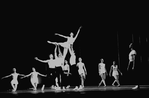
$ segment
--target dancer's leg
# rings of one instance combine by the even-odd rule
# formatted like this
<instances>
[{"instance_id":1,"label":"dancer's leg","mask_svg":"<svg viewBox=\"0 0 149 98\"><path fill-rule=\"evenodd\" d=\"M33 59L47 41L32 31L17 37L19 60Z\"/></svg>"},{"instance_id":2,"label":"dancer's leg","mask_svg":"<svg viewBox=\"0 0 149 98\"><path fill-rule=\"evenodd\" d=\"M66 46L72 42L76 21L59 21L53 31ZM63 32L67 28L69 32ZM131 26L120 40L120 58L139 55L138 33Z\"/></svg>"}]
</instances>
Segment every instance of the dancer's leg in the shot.
<instances>
[{"instance_id":1,"label":"dancer's leg","mask_svg":"<svg viewBox=\"0 0 149 98\"><path fill-rule=\"evenodd\" d=\"M31 81L31 83L34 89L35 91L36 89L35 82L32 78Z\"/></svg>"},{"instance_id":2,"label":"dancer's leg","mask_svg":"<svg viewBox=\"0 0 149 98\"><path fill-rule=\"evenodd\" d=\"M119 77L119 75L116 75L116 79L118 84L117 86L120 86Z\"/></svg>"},{"instance_id":3,"label":"dancer's leg","mask_svg":"<svg viewBox=\"0 0 149 98\"><path fill-rule=\"evenodd\" d=\"M99 86L101 85L103 81L102 80L100 81ZM102 77L103 74L100 74L101 79L102 79L103 75Z\"/></svg>"},{"instance_id":4,"label":"dancer's leg","mask_svg":"<svg viewBox=\"0 0 149 98\"><path fill-rule=\"evenodd\" d=\"M13 79L11 82L11 85L13 89L13 92L15 90L15 86L13 82Z\"/></svg>"},{"instance_id":5,"label":"dancer's leg","mask_svg":"<svg viewBox=\"0 0 149 98\"><path fill-rule=\"evenodd\" d=\"M106 75L107 74L103 73L103 77L102 80L104 84L104 86L106 86L105 79L106 79Z\"/></svg>"}]
</instances>

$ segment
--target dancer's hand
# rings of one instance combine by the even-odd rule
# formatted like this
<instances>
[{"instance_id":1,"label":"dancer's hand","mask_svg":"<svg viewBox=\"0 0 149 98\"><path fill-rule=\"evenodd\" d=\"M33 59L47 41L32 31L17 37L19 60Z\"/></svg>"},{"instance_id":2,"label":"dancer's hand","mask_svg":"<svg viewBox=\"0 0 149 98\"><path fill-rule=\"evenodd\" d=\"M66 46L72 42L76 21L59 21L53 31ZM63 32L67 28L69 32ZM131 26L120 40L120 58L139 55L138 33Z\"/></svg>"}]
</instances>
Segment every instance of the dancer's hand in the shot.
<instances>
[{"instance_id":1,"label":"dancer's hand","mask_svg":"<svg viewBox=\"0 0 149 98\"><path fill-rule=\"evenodd\" d=\"M55 35L58 35L58 33L55 33Z\"/></svg>"},{"instance_id":2,"label":"dancer's hand","mask_svg":"<svg viewBox=\"0 0 149 98\"><path fill-rule=\"evenodd\" d=\"M50 43L52 42L48 41L46 42Z\"/></svg>"},{"instance_id":3,"label":"dancer's hand","mask_svg":"<svg viewBox=\"0 0 149 98\"><path fill-rule=\"evenodd\" d=\"M36 58L35 56L35 60L38 60L37 56Z\"/></svg>"},{"instance_id":4,"label":"dancer's hand","mask_svg":"<svg viewBox=\"0 0 149 98\"><path fill-rule=\"evenodd\" d=\"M121 75L123 75L122 72Z\"/></svg>"},{"instance_id":5,"label":"dancer's hand","mask_svg":"<svg viewBox=\"0 0 149 98\"><path fill-rule=\"evenodd\" d=\"M24 77L19 78L22 79L26 77Z\"/></svg>"}]
</instances>

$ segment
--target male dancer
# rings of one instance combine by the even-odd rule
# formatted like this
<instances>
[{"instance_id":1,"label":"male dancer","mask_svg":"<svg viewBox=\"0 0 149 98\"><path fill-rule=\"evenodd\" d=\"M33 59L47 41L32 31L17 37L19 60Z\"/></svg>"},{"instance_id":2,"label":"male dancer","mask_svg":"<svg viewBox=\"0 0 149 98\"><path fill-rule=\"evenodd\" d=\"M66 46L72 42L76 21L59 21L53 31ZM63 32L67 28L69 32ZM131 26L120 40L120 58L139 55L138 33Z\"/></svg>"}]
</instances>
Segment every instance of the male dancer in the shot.
<instances>
[{"instance_id":1,"label":"male dancer","mask_svg":"<svg viewBox=\"0 0 149 98\"><path fill-rule=\"evenodd\" d=\"M55 82L55 59L54 59L52 54L50 54L49 57L51 59L45 60L41 60L36 57L34 58L37 60L44 63L48 63L49 68L48 69L48 77L50 80L50 84L51 88L54 88Z\"/></svg>"},{"instance_id":2,"label":"male dancer","mask_svg":"<svg viewBox=\"0 0 149 98\"><path fill-rule=\"evenodd\" d=\"M133 69L134 70L134 68L136 64L135 65L136 59L135 61L136 57L136 53L137 54L135 50L133 48L133 44L132 42L129 46L129 47L131 50L129 54L129 61L127 69L127 71L131 71L131 72L130 74L133 76L137 74L136 72L135 74L133 70L132 72ZM138 83L136 86L131 89L135 89L139 88L139 86ZM130 68L129 70L130 65L132 67L132 70ZM139 81L135 81L133 82L137 82ZM136 68L136 70L137 70L137 69ZM131 78L131 77L130 76L130 78ZM135 77L134 76L134 78L135 78Z\"/></svg>"},{"instance_id":3,"label":"male dancer","mask_svg":"<svg viewBox=\"0 0 149 98\"><path fill-rule=\"evenodd\" d=\"M134 69L135 65L135 61L136 51L133 49L132 44L132 42L129 46L129 47L131 50L129 54L129 61L127 69L128 71L130 66L131 68L132 66L132 71Z\"/></svg>"}]
</instances>

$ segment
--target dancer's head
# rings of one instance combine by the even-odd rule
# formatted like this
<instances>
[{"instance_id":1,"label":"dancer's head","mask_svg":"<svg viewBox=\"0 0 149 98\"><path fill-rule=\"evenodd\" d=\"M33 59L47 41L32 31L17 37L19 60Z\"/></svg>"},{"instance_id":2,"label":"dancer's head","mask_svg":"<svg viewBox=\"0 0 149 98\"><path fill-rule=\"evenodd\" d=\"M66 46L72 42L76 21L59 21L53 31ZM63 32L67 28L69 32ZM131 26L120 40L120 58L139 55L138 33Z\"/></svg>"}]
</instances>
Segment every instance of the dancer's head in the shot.
<instances>
[{"instance_id":1,"label":"dancer's head","mask_svg":"<svg viewBox=\"0 0 149 98\"><path fill-rule=\"evenodd\" d=\"M68 64L68 62L69 61L65 60L65 64Z\"/></svg>"},{"instance_id":2,"label":"dancer's head","mask_svg":"<svg viewBox=\"0 0 149 98\"><path fill-rule=\"evenodd\" d=\"M70 36L70 37L74 37L72 36L74 35L71 31Z\"/></svg>"},{"instance_id":3,"label":"dancer's head","mask_svg":"<svg viewBox=\"0 0 149 98\"><path fill-rule=\"evenodd\" d=\"M113 65L115 65L115 61L113 61Z\"/></svg>"},{"instance_id":4,"label":"dancer's head","mask_svg":"<svg viewBox=\"0 0 149 98\"><path fill-rule=\"evenodd\" d=\"M34 67L33 66L32 70L34 73L36 71Z\"/></svg>"},{"instance_id":5,"label":"dancer's head","mask_svg":"<svg viewBox=\"0 0 149 98\"><path fill-rule=\"evenodd\" d=\"M101 59L101 63L105 62L104 61L104 59Z\"/></svg>"},{"instance_id":6,"label":"dancer's head","mask_svg":"<svg viewBox=\"0 0 149 98\"><path fill-rule=\"evenodd\" d=\"M16 72L16 68L13 68L13 72Z\"/></svg>"},{"instance_id":7,"label":"dancer's head","mask_svg":"<svg viewBox=\"0 0 149 98\"><path fill-rule=\"evenodd\" d=\"M49 57L51 59L53 59L53 54L50 54Z\"/></svg>"},{"instance_id":8,"label":"dancer's head","mask_svg":"<svg viewBox=\"0 0 149 98\"><path fill-rule=\"evenodd\" d=\"M79 58L79 62L82 62L82 58L80 56Z\"/></svg>"}]
</instances>

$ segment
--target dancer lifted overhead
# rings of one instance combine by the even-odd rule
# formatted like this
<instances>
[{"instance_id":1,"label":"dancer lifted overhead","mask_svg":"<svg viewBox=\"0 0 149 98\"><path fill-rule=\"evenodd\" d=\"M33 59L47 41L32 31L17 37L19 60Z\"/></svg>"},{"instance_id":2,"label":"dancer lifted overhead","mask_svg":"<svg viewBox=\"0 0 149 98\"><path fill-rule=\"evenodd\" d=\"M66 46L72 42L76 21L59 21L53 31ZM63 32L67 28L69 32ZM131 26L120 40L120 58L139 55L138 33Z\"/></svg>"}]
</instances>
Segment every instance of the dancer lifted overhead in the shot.
<instances>
[{"instance_id":1,"label":"dancer lifted overhead","mask_svg":"<svg viewBox=\"0 0 149 98\"><path fill-rule=\"evenodd\" d=\"M12 76L11 87L12 85L13 91L15 91L17 90L18 82L18 76L20 75L21 76L25 76L22 74L20 74L16 72L16 68L13 68L13 73L7 76L3 77L2 78L2 79L7 78L11 76Z\"/></svg>"},{"instance_id":2,"label":"dancer lifted overhead","mask_svg":"<svg viewBox=\"0 0 149 98\"><path fill-rule=\"evenodd\" d=\"M113 76L115 80L114 81L112 84L114 87L114 83L117 82L119 84L116 86L120 86L119 79L119 73L118 73L119 71L121 75L122 75L121 71L118 69L118 65L115 64L115 61L113 61L113 64L110 69L109 76L111 76L111 72L112 72L112 76Z\"/></svg>"},{"instance_id":3,"label":"dancer lifted overhead","mask_svg":"<svg viewBox=\"0 0 149 98\"><path fill-rule=\"evenodd\" d=\"M107 72L105 66L104 61L105 60L101 59L101 64L100 62L98 66L99 70L99 75L100 75L102 80L101 81L99 84L99 87L103 81L104 86L106 86L105 80L106 78Z\"/></svg>"},{"instance_id":4,"label":"dancer lifted overhead","mask_svg":"<svg viewBox=\"0 0 149 98\"><path fill-rule=\"evenodd\" d=\"M39 84L38 75L46 77L46 75L41 74L35 70L34 66L32 69L32 71L34 71L29 74L21 78L23 78L31 76L31 80L30 78L31 83L34 88L33 90L37 90L37 85Z\"/></svg>"},{"instance_id":5,"label":"dancer lifted overhead","mask_svg":"<svg viewBox=\"0 0 149 98\"><path fill-rule=\"evenodd\" d=\"M75 41L80 31L81 27L78 29L78 31L75 37L72 36L75 34L71 33L70 32L70 36L66 36L59 34L56 33L55 35L58 35L67 39L67 41L65 42L60 42L58 43L59 42L54 42L48 41L46 42L53 44L57 44L63 47L64 48L63 55L65 59L66 56L69 49L69 52L73 51L73 44Z\"/></svg>"}]
</instances>

